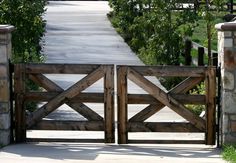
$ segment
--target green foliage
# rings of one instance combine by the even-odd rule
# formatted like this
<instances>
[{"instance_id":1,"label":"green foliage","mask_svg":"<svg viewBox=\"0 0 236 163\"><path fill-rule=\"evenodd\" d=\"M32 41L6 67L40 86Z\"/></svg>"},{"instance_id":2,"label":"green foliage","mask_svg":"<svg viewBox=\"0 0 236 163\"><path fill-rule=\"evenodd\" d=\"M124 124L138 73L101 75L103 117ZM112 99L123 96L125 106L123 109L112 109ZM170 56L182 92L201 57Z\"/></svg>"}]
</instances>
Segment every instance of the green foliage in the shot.
<instances>
[{"instance_id":1,"label":"green foliage","mask_svg":"<svg viewBox=\"0 0 236 163\"><path fill-rule=\"evenodd\" d=\"M202 95L205 95L206 91L205 93L205 85L203 81L202 83L195 88L190 91L189 94L194 95L200 95L198 94ZM186 105L187 109L188 108L197 115L200 115L202 112L203 111L205 110L205 106L203 105Z\"/></svg>"},{"instance_id":2,"label":"green foliage","mask_svg":"<svg viewBox=\"0 0 236 163\"><path fill-rule=\"evenodd\" d=\"M222 155L224 160L226 160L231 163L235 163L236 161L236 145L224 145L223 147L223 151Z\"/></svg>"},{"instance_id":3,"label":"green foliage","mask_svg":"<svg viewBox=\"0 0 236 163\"><path fill-rule=\"evenodd\" d=\"M190 10L190 8L184 8L186 10L178 11L174 8L178 8L182 5L176 1L178 0L133 0L129 1L123 0L109 0L110 5L113 9L112 14L112 23L117 29L124 39L145 63L151 65L178 65L181 61L181 57L184 48L183 41L187 38L192 37L194 32L194 40L201 43L211 51L212 46L215 50L217 42L211 40L216 38L216 32L214 28L214 25L219 22L219 18L224 14L226 0L215 0L207 1L211 3L208 5L206 0L200 1L204 3L195 10Z\"/></svg>"},{"instance_id":4,"label":"green foliage","mask_svg":"<svg viewBox=\"0 0 236 163\"><path fill-rule=\"evenodd\" d=\"M225 7L226 5L227 0L213 0L209 1L207 0L203 0L204 4L200 6L197 12L200 17L205 21L206 27L207 42L208 54L210 54L212 49L212 36L213 38L215 33L216 35L216 31L214 27L215 23L215 21L218 17L222 15L223 12L221 11L226 11ZM209 58L208 59L208 64L212 65L211 61L211 57Z\"/></svg>"},{"instance_id":5,"label":"green foliage","mask_svg":"<svg viewBox=\"0 0 236 163\"><path fill-rule=\"evenodd\" d=\"M168 1L152 0L137 0L133 1L119 0L110 0L110 4L113 9L113 17L112 22L114 26L118 28L118 32L122 35L126 42L128 42L131 47L133 51L137 52L140 57L146 64L153 65L160 64L175 65L179 65L179 58L183 48L183 40L187 37L192 35L194 27L196 26L195 20L198 18L197 14L193 11L189 9L182 11L177 11L172 9L178 8L180 4L176 3L176 0Z\"/></svg>"},{"instance_id":6,"label":"green foliage","mask_svg":"<svg viewBox=\"0 0 236 163\"><path fill-rule=\"evenodd\" d=\"M15 26L16 28L12 36L13 52L13 62L41 62L43 58L41 54L41 47L40 42L45 30L45 21L42 17L45 11L46 0L33 0L35 1L27 0L2 0L0 3L0 24L10 24Z\"/></svg>"},{"instance_id":7,"label":"green foliage","mask_svg":"<svg viewBox=\"0 0 236 163\"><path fill-rule=\"evenodd\" d=\"M45 0L0 0L0 24L9 24L14 25L16 29L12 35L12 46L13 48L12 61L16 63L18 62L22 63L35 62L42 62L44 58L41 52L41 45L40 43L45 31L45 26L46 22L43 18L43 14L45 13L45 6L48 2ZM26 80L27 89L34 90L38 90L38 86L31 82ZM32 103L27 103L26 108L30 110L34 110L37 104L34 102L30 102Z\"/></svg>"}]
</instances>

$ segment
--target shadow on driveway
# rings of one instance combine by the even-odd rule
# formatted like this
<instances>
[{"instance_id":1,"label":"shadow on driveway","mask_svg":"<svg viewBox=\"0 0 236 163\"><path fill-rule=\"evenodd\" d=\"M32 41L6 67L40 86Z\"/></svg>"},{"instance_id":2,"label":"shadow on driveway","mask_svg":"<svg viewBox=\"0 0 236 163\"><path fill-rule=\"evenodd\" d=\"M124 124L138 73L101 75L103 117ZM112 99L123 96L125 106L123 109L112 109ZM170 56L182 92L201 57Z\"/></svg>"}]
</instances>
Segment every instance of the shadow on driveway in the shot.
<instances>
[{"instance_id":1,"label":"shadow on driveway","mask_svg":"<svg viewBox=\"0 0 236 163\"><path fill-rule=\"evenodd\" d=\"M97 156L102 155L111 155L115 157L124 156L128 158L128 156L153 156L157 157L186 158L219 158L220 150L215 148L212 148L208 146L198 145L154 145L115 145L93 144L88 144L66 143L31 143L27 144L21 144L11 145L4 148L0 151L0 159L6 154L12 154L17 155L21 157L40 157L58 160L74 159L75 160L95 160Z\"/></svg>"}]
</instances>

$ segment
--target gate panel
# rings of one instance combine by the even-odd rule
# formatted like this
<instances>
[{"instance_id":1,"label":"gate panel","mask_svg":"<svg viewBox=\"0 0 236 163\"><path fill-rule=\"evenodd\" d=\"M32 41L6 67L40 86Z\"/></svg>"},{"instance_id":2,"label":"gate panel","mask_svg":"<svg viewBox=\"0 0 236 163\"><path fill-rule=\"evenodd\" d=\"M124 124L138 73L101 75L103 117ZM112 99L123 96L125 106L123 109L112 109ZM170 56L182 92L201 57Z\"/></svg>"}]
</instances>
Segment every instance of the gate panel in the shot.
<instances>
[{"instance_id":1,"label":"gate panel","mask_svg":"<svg viewBox=\"0 0 236 163\"><path fill-rule=\"evenodd\" d=\"M95 139L99 142L111 143L115 141L114 136L114 78L114 65L87 65L65 64L15 64L15 81L16 125L16 141L21 142L26 141L26 129L43 130L73 130L96 131L104 131L105 138L102 140ZM88 121L73 121L44 120L43 118L65 103L74 110L87 119ZM44 75L45 74L88 74L86 76L65 90ZM87 93L81 93L87 88L102 78L104 79L104 93L95 93L91 92ZM29 115L25 117L25 103L30 101L44 102L48 102ZM82 103L84 102L104 103L104 118L87 106ZM26 91L25 84L28 80L32 81L45 90L45 91L34 92L30 90ZM86 139L81 139L82 142L93 142L96 140ZM61 141L71 141L66 138ZM78 138L72 141L80 141ZM47 139L37 139L45 141ZM60 141L58 138L56 141Z\"/></svg>"},{"instance_id":2,"label":"gate panel","mask_svg":"<svg viewBox=\"0 0 236 163\"><path fill-rule=\"evenodd\" d=\"M163 66L118 66L117 71L118 103L118 144L137 143L203 143L211 145L215 144L215 102L214 104L215 96L215 68L197 67ZM205 133L205 140L128 140L128 132L182 132ZM148 118L161 110L161 109L167 106L182 117L188 121L179 123L175 122L143 122ZM170 77L187 77L185 80L167 92L147 79L143 76ZM187 108L184 104L204 104L206 107L206 120L196 115ZM128 78L130 80L147 92L150 95L136 94L128 94L127 87ZM129 119L128 118L128 104L150 104L147 107ZM206 89L206 95L191 95L187 92L203 81L205 81Z\"/></svg>"}]
</instances>

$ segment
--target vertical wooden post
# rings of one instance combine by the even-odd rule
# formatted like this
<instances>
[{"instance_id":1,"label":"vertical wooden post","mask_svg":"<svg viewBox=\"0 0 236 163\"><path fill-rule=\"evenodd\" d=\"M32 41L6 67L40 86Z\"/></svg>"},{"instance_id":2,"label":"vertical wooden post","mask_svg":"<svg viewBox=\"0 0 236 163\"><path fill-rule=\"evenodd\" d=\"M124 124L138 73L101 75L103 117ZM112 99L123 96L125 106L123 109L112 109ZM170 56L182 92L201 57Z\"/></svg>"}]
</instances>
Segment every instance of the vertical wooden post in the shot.
<instances>
[{"instance_id":1,"label":"vertical wooden post","mask_svg":"<svg viewBox=\"0 0 236 163\"><path fill-rule=\"evenodd\" d=\"M206 78L205 82L206 86L206 131L205 135L206 141L206 145L215 145L216 137L216 106L215 102L216 92L216 72L215 68L211 67L209 67L207 72L206 73Z\"/></svg>"},{"instance_id":2,"label":"vertical wooden post","mask_svg":"<svg viewBox=\"0 0 236 163\"><path fill-rule=\"evenodd\" d=\"M111 66L104 66L105 71L104 82L104 107L105 127L105 143L114 143L115 141L115 134L114 109L114 67L113 65Z\"/></svg>"},{"instance_id":3,"label":"vertical wooden post","mask_svg":"<svg viewBox=\"0 0 236 163\"><path fill-rule=\"evenodd\" d=\"M128 143L128 139L127 122L128 124L127 105L128 101L127 100L127 67L119 66L121 67L117 67L117 94L118 106L118 144L126 144Z\"/></svg>"},{"instance_id":4,"label":"vertical wooden post","mask_svg":"<svg viewBox=\"0 0 236 163\"><path fill-rule=\"evenodd\" d=\"M234 1L232 0L230 0L230 13L233 14L234 10Z\"/></svg>"},{"instance_id":5,"label":"vertical wooden post","mask_svg":"<svg viewBox=\"0 0 236 163\"><path fill-rule=\"evenodd\" d=\"M192 61L191 52L192 47L192 43L190 39L189 41L188 38L185 42L185 55L184 53L185 57L185 65L191 65Z\"/></svg>"},{"instance_id":6,"label":"vertical wooden post","mask_svg":"<svg viewBox=\"0 0 236 163\"><path fill-rule=\"evenodd\" d=\"M204 48L202 47L198 47L198 66L204 66Z\"/></svg>"},{"instance_id":7,"label":"vertical wooden post","mask_svg":"<svg viewBox=\"0 0 236 163\"><path fill-rule=\"evenodd\" d=\"M218 53L213 53L213 66L217 66L218 64Z\"/></svg>"},{"instance_id":8,"label":"vertical wooden post","mask_svg":"<svg viewBox=\"0 0 236 163\"><path fill-rule=\"evenodd\" d=\"M25 69L24 64L16 64L14 70L14 83L15 99L15 132L16 142L25 142L26 140L26 126L25 115L24 102L25 84Z\"/></svg>"}]
</instances>

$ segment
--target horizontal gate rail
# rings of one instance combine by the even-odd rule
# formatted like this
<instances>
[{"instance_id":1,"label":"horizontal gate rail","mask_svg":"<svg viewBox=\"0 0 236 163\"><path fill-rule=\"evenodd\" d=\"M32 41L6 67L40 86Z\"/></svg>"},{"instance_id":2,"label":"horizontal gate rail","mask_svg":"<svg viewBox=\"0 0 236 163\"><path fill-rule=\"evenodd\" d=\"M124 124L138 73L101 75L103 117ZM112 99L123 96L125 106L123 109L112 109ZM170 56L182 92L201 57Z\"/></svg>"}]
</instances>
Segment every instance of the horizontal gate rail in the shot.
<instances>
[{"instance_id":1,"label":"horizontal gate rail","mask_svg":"<svg viewBox=\"0 0 236 163\"><path fill-rule=\"evenodd\" d=\"M111 143L115 141L114 130L114 69L114 65L90 65L68 64L16 64L14 67L14 87L16 110L16 141L19 142L36 140L37 141L41 140L46 141L46 139L26 139L26 130L30 129L35 130L67 130L90 131L104 131L105 138L101 140L95 139L99 142L102 141L107 143ZM89 121L72 121L44 120L43 118L65 103L74 110L87 119ZM65 90L58 85L44 74L85 74L86 76ZM81 93L87 88L102 78L104 81L104 89L103 93L90 92L88 93ZM39 102L47 102L45 104L30 114L25 117L25 104L32 101ZM93 110L84 104L85 102L94 103L104 103L104 117L101 116ZM26 89L26 82L30 80L39 86L45 90L36 92ZM82 143L86 140L89 142L94 142L94 140L88 139L81 139ZM49 140L47 141L54 141L59 139ZM64 142L66 139L62 139Z\"/></svg>"},{"instance_id":2,"label":"horizontal gate rail","mask_svg":"<svg viewBox=\"0 0 236 163\"><path fill-rule=\"evenodd\" d=\"M204 67L158 66L117 66L117 81L118 103L118 144L137 143L161 143L162 141L165 143L204 143L210 145L215 144L215 96L216 92L215 79L215 68L211 67ZM128 132L182 132L205 133L205 140L151 140L128 140ZM188 121L186 123L168 122L143 122L151 116L163 109L166 105L168 107ZM186 78L179 84L167 92L162 89L145 78L145 76L166 77L184 77ZM206 105L206 120L196 115L187 108L185 104ZM136 114L132 117L128 119L128 104L149 104L148 106ZM149 94L130 94L128 91L128 80L130 80L147 92ZM205 95L200 94L196 95L189 95L187 92L195 87L202 82L205 82Z\"/></svg>"}]
</instances>

